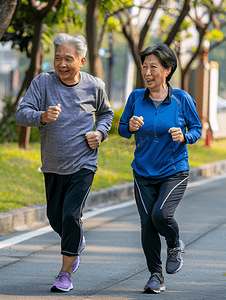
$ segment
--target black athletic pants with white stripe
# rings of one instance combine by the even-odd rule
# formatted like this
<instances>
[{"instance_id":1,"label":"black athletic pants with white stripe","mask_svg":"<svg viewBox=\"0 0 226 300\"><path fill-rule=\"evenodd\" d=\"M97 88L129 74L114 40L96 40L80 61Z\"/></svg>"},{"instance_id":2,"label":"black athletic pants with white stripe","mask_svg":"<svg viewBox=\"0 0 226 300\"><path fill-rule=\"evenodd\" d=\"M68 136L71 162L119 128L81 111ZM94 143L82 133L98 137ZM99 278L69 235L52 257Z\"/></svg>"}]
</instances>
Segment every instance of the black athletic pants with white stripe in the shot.
<instances>
[{"instance_id":1,"label":"black athletic pants with white stripe","mask_svg":"<svg viewBox=\"0 0 226 300\"><path fill-rule=\"evenodd\" d=\"M189 171L182 171L167 177L156 179L146 178L137 174L134 170L134 183L135 197L140 217L141 225L141 238L143 250L147 261L148 270L152 273L162 273L161 250L161 246L160 235L166 238L167 248L174 248L179 246L179 230L177 222L174 218L174 214L177 207L183 196L188 183Z\"/></svg>"},{"instance_id":2,"label":"black athletic pants with white stripe","mask_svg":"<svg viewBox=\"0 0 226 300\"><path fill-rule=\"evenodd\" d=\"M81 252L82 248L83 235L82 222L81 218L83 209L93 181L94 173L90 170L86 169L82 169L74 174L66 175L61 175L53 173L44 173L47 203L47 216L53 230L59 234L61 238L61 254L68 256L76 256Z\"/></svg>"}]
</instances>

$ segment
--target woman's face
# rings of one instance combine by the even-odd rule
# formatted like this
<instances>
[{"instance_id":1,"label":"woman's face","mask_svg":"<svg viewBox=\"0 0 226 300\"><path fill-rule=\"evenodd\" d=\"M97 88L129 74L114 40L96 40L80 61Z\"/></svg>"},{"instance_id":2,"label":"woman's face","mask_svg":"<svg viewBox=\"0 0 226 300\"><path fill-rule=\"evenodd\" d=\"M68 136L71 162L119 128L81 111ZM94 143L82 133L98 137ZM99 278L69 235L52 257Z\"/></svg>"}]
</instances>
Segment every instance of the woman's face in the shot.
<instances>
[{"instance_id":1,"label":"woman's face","mask_svg":"<svg viewBox=\"0 0 226 300\"><path fill-rule=\"evenodd\" d=\"M148 88L153 91L158 91L161 87L165 87L166 81L166 77L170 74L171 68L171 67L167 69L163 67L160 61L155 55L151 54L151 55L146 56L142 66L142 75L145 81Z\"/></svg>"}]
</instances>

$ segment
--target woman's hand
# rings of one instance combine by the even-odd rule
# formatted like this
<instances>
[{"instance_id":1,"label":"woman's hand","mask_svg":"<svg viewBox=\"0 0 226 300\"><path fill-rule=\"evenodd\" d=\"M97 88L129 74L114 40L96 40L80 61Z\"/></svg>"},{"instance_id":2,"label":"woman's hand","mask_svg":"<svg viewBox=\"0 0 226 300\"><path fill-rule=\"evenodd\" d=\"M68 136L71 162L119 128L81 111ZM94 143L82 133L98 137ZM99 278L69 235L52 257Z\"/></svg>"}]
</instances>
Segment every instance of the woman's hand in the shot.
<instances>
[{"instance_id":1,"label":"woman's hand","mask_svg":"<svg viewBox=\"0 0 226 300\"><path fill-rule=\"evenodd\" d=\"M141 116L139 117L135 116L134 116L130 119L129 124L129 129L131 132L135 132L139 130L140 127L144 124L143 119L143 117Z\"/></svg>"},{"instance_id":2,"label":"woman's hand","mask_svg":"<svg viewBox=\"0 0 226 300\"><path fill-rule=\"evenodd\" d=\"M174 127L170 128L168 132L171 134L172 138L172 140L180 143L185 141L184 135L181 130L181 128L177 128Z\"/></svg>"}]
</instances>

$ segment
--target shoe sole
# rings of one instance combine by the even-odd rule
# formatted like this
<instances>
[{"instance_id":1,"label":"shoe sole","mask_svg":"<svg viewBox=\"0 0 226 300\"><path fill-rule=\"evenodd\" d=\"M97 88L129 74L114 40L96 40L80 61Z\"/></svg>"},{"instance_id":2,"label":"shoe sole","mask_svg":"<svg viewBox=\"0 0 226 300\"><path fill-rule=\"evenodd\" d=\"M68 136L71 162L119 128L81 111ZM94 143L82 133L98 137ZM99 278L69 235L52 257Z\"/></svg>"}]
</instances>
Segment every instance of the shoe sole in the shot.
<instances>
[{"instance_id":1,"label":"shoe sole","mask_svg":"<svg viewBox=\"0 0 226 300\"><path fill-rule=\"evenodd\" d=\"M51 287L51 291L54 292L68 292L73 289L73 285L71 283L71 286L67 289L59 288L55 286Z\"/></svg>"},{"instance_id":2,"label":"shoe sole","mask_svg":"<svg viewBox=\"0 0 226 300\"><path fill-rule=\"evenodd\" d=\"M165 291L165 285L162 285L159 290L149 289L144 290L143 293L152 294L158 294L164 291Z\"/></svg>"}]
</instances>

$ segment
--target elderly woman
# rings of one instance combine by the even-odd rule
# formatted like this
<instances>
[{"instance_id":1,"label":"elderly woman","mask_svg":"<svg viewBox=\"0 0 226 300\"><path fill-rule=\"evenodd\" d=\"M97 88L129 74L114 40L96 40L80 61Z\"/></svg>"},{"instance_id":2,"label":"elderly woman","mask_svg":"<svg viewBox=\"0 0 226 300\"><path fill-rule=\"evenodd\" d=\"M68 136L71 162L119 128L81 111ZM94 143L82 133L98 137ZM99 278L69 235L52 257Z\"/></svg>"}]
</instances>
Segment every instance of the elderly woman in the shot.
<instances>
[{"instance_id":1,"label":"elderly woman","mask_svg":"<svg viewBox=\"0 0 226 300\"><path fill-rule=\"evenodd\" d=\"M132 164L134 179L135 198L141 221L141 236L143 249L151 276L144 288L145 293L158 293L165 290L164 277L162 272L161 249L160 235L165 238L167 247L166 273L173 274L179 271L183 265L181 254L184 250L184 244L179 238L179 228L174 216L175 211L184 194L188 182L189 174L188 153L186 145L194 143L201 137L201 124L196 111L195 102L188 93L182 90L172 88L169 82L177 67L177 59L171 48L164 44L160 43L144 50L141 54L142 72L147 88L134 90L130 95L127 102L119 124L119 134L128 139L135 134L136 147Z\"/></svg>"}]
</instances>

